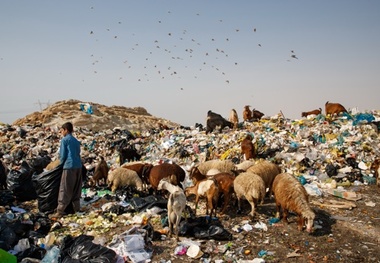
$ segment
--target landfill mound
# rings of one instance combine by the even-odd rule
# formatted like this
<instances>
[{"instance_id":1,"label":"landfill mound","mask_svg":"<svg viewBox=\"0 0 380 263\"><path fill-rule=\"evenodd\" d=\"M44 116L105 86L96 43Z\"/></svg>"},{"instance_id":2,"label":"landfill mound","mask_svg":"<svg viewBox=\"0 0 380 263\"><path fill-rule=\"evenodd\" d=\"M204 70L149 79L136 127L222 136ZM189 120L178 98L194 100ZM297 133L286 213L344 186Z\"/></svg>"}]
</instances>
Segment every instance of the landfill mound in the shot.
<instances>
[{"instance_id":1,"label":"landfill mound","mask_svg":"<svg viewBox=\"0 0 380 263\"><path fill-rule=\"evenodd\" d=\"M160 124L170 127L175 127L179 124L164 119L153 116L143 107L136 107L130 108L122 106L107 106L100 104L89 102L84 102L74 99L59 101L39 112L34 112L26 116L15 121L12 125L19 126L29 125L34 126L40 125L47 126L59 126L68 121L71 121L75 127L86 128L95 131L110 129L117 127L129 130L143 130L155 128Z\"/></svg>"}]
</instances>

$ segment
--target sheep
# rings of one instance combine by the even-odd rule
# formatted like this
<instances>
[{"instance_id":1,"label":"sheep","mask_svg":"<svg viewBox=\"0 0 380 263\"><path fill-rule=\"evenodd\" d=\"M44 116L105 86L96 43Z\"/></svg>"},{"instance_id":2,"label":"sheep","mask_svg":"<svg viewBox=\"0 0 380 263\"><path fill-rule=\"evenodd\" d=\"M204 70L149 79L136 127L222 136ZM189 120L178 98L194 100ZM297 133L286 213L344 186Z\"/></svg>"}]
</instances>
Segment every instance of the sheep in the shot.
<instances>
[{"instance_id":1,"label":"sheep","mask_svg":"<svg viewBox=\"0 0 380 263\"><path fill-rule=\"evenodd\" d=\"M233 122L233 128L236 129L238 128L238 125L239 121L237 113L235 109L232 109L230 113L229 120L232 124Z\"/></svg>"},{"instance_id":2,"label":"sheep","mask_svg":"<svg viewBox=\"0 0 380 263\"><path fill-rule=\"evenodd\" d=\"M328 100L325 104L325 111L326 115L338 115L343 112L346 112L347 114L347 109L346 111L345 107L338 103L330 103Z\"/></svg>"},{"instance_id":3,"label":"sheep","mask_svg":"<svg viewBox=\"0 0 380 263\"><path fill-rule=\"evenodd\" d=\"M251 206L251 210L250 214L253 218L255 215L255 208L260 200L262 204L265 194L265 184L262 178L258 175L251 173L247 171L239 174L235 179L233 184L235 193L238 203L238 212L242 211L241 210L241 199L244 198L249 202Z\"/></svg>"},{"instance_id":4,"label":"sheep","mask_svg":"<svg viewBox=\"0 0 380 263\"><path fill-rule=\"evenodd\" d=\"M261 159L256 162L257 163L249 168L248 168L247 172L253 173L259 175L263 180L265 185L265 189L269 188L268 189L268 192L270 196L271 192L273 181L276 176L281 173L281 170L278 165L275 164L269 161L262 159Z\"/></svg>"},{"instance_id":5,"label":"sheep","mask_svg":"<svg viewBox=\"0 0 380 263\"><path fill-rule=\"evenodd\" d=\"M277 210L276 215L277 218L280 218L280 214L281 208L283 213L283 221L287 222L288 211L294 211L298 216L298 230L302 230L306 219L306 231L311 232L312 230L315 214L310 207L308 201L308 195L305 189L299 181L295 177L288 173L280 173L274 180L272 190L275 197Z\"/></svg>"},{"instance_id":6,"label":"sheep","mask_svg":"<svg viewBox=\"0 0 380 263\"><path fill-rule=\"evenodd\" d=\"M201 197L205 197L206 199L206 214L212 217L214 211L214 215L216 216L216 211L217 203L219 195L219 190L217 184L217 182L213 179L202 179L204 180L197 181L197 182L194 186L188 187L185 190L185 195L188 196L192 195L196 195L195 200L195 208L194 215L196 215L196 211L198 206L199 198ZM209 207L210 209L210 214L209 211Z\"/></svg>"},{"instance_id":7,"label":"sheep","mask_svg":"<svg viewBox=\"0 0 380 263\"><path fill-rule=\"evenodd\" d=\"M143 187L143 184L141 179L135 171L120 167L118 167L109 173L107 179L108 183L108 187L111 187L111 191L114 193L119 188L126 186L135 186L138 191L142 191Z\"/></svg>"},{"instance_id":8,"label":"sheep","mask_svg":"<svg viewBox=\"0 0 380 263\"><path fill-rule=\"evenodd\" d=\"M215 174L209 175L210 174L205 175L200 172L198 168L194 168L193 172L190 178L193 182L195 184L200 181L207 179L212 179L212 178L216 180L220 195L223 194L224 198L224 202L223 207L220 214L224 214L227 207L230 202L231 196L233 192L233 182L235 178L235 176L228 173L221 173L219 172Z\"/></svg>"},{"instance_id":9,"label":"sheep","mask_svg":"<svg viewBox=\"0 0 380 263\"><path fill-rule=\"evenodd\" d=\"M211 132L218 127L219 132L220 132L226 127L233 128L233 123L229 121L228 121L219 114L215 113L210 110L209 110L207 114L206 127L206 134L207 134Z\"/></svg>"},{"instance_id":10,"label":"sheep","mask_svg":"<svg viewBox=\"0 0 380 263\"><path fill-rule=\"evenodd\" d=\"M170 179L168 177L161 179L158 185L157 189L159 190L166 189L170 194L168 198L167 209L168 213L169 233L169 237L174 233L178 240L179 226L181 219L182 213L186 206L186 196L183 190L179 187L174 185L169 182Z\"/></svg>"},{"instance_id":11,"label":"sheep","mask_svg":"<svg viewBox=\"0 0 380 263\"><path fill-rule=\"evenodd\" d=\"M221 172L217 169L215 168L211 168L213 169L208 170L206 176L212 176L219 173Z\"/></svg>"},{"instance_id":12,"label":"sheep","mask_svg":"<svg viewBox=\"0 0 380 263\"><path fill-rule=\"evenodd\" d=\"M104 183L107 183L107 177L109 170L108 164L107 163L101 155L100 157L100 161L95 168L94 174L92 177L89 181L89 185L92 186L97 186L99 185L101 180L104 179Z\"/></svg>"},{"instance_id":13,"label":"sheep","mask_svg":"<svg viewBox=\"0 0 380 263\"><path fill-rule=\"evenodd\" d=\"M172 183L181 187L181 183L184 181L186 173L180 166L174 163L161 163L163 164L156 165L151 168L148 174L148 180L150 184L154 191L156 191L159 183L161 179L168 176L175 175L176 179L174 183L174 180Z\"/></svg>"},{"instance_id":14,"label":"sheep","mask_svg":"<svg viewBox=\"0 0 380 263\"><path fill-rule=\"evenodd\" d=\"M241 151L243 155L245 160L247 160L252 159L256 157L255 148L252 142L253 137L249 134L242 140L241 145Z\"/></svg>"},{"instance_id":15,"label":"sheep","mask_svg":"<svg viewBox=\"0 0 380 263\"><path fill-rule=\"evenodd\" d=\"M150 171L153 166L152 164L139 162L134 162L136 163L126 163L121 166L121 167L132 170L136 171L139 176L143 182L144 186L144 190L146 190L148 185L149 185L148 176Z\"/></svg>"},{"instance_id":16,"label":"sheep","mask_svg":"<svg viewBox=\"0 0 380 263\"><path fill-rule=\"evenodd\" d=\"M236 165L236 169L238 172L241 171L247 171L247 169L255 164L255 162L251 160L244 160L244 161Z\"/></svg>"},{"instance_id":17,"label":"sheep","mask_svg":"<svg viewBox=\"0 0 380 263\"><path fill-rule=\"evenodd\" d=\"M252 113L249 107L251 106L246 105L245 107L244 105L243 116L243 120L246 121L250 121L252 118Z\"/></svg>"},{"instance_id":18,"label":"sheep","mask_svg":"<svg viewBox=\"0 0 380 263\"><path fill-rule=\"evenodd\" d=\"M231 174L235 174L236 168L235 164L230 160L224 160L214 159L216 160L211 160L203 162L198 164L197 167L202 174L207 174L210 169L216 169L220 171L221 172L227 172ZM191 175L191 171L190 169L190 173Z\"/></svg>"},{"instance_id":19,"label":"sheep","mask_svg":"<svg viewBox=\"0 0 380 263\"><path fill-rule=\"evenodd\" d=\"M252 119L250 120L255 121L257 121L261 119L264 115L265 114L255 109L253 109L252 112Z\"/></svg>"},{"instance_id":20,"label":"sheep","mask_svg":"<svg viewBox=\"0 0 380 263\"><path fill-rule=\"evenodd\" d=\"M306 117L310 115L318 115L322 113L322 109L320 107L319 109L311 110L313 111L303 112L301 113L301 117Z\"/></svg>"}]
</instances>

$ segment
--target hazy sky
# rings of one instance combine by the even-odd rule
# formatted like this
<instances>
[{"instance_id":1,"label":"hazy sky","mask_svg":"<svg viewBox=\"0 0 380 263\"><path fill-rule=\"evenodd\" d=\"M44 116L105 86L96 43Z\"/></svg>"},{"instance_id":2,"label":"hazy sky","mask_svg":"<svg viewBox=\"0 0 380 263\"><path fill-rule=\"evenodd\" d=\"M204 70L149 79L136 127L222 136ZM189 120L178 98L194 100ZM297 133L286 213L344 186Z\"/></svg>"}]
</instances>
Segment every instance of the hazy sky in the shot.
<instances>
[{"instance_id":1,"label":"hazy sky","mask_svg":"<svg viewBox=\"0 0 380 263\"><path fill-rule=\"evenodd\" d=\"M271 117L281 111L287 118L300 118L301 112L323 107L326 101L339 102L349 109L357 108L361 111L380 109L380 0L358 0L228 1L220 0L126 1L84 1L73 0L57 1L10 1L0 0L0 122L11 123L17 119L61 100L73 99L103 104L109 106L143 107L154 116L165 118L183 125L193 125L197 122L204 124L208 109L216 112L227 118L232 108L236 109L241 120L244 105L250 105Z\"/></svg>"}]
</instances>

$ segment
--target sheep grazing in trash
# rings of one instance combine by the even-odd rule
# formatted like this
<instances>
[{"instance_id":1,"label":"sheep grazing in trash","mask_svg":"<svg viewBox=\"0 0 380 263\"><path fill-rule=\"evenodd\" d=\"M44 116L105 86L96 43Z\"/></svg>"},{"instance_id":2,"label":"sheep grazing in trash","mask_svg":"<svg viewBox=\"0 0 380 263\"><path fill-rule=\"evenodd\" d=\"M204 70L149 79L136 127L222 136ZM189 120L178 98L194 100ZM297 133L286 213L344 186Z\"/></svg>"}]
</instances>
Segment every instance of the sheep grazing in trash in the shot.
<instances>
[{"instance_id":1,"label":"sheep grazing in trash","mask_svg":"<svg viewBox=\"0 0 380 263\"><path fill-rule=\"evenodd\" d=\"M377 182L377 186L380 187L380 177L379 179L380 173L380 159L375 159L373 163L371 165L371 170L375 171L374 172L375 177Z\"/></svg>"},{"instance_id":2,"label":"sheep grazing in trash","mask_svg":"<svg viewBox=\"0 0 380 263\"><path fill-rule=\"evenodd\" d=\"M247 173L248 172L259 175L263 180L265 185L265 188L268 189L268 194L271 195L271 192L273 181L277 175L281 173L281 170L279 166L267 160L261 159L260 159L252 166L247 169Z\"/></svg>"},{"instance_id":3,"label":"sheep grazing in trash","mask_svg":"<svg viewBox=\"0 0 380 263\"><path fill-rule=\"evenodd\" d=\"M185 195L188 196L195 195L195 208L194 215L196 215L196 211L198 206L199 199L203 196L206 200L206 214L212 217L213 213L216 217L217 200L218 202L219 194L219 189L216 180L212 179L202 179L204 180L197 181L195 185L190 187L185 188Z\"/></svg>"},{"instance_id":4,"label":"sheep grazing in trash","mask_svg":"<svg viewBox=\"0 0 380 263\"><path fill-rule=\"evenodd\" d=\"M246 171L248 171L246 170L255 164L255 161L251 160L244 160L244 161L238 164L236 164L236 169L238 173Z\"/></svg>"},{"instance_id":5,"label":"sheep grazing in trash","mask_svg":"<svg viewBox=\"0 0 380 263\"><path fill-rule=\"evenodd\" d=\"M254 144L252 142L253 139L251 135L249 134L242 140L241 145L241 151L244 157L244 160L247 160L255 158L256 156Z\"/></svg>"},{"instance_id":6,"label":"sheep grazing in trash","mask_svg":"<svg viewBox=\"0 0 380 263\"><path fill-rule=\"evenodd\" d=\"M233 128L233 123L229 121L228 121L219 114L215 113L210 110L209 110L207 114L206 127L206 134L207 134L213 131L214 131L217 127L220 133L225 127Z\"/></svg>"},{"instance_id":7,"label":"sheep grazing in trash","mask_svg":"<svg viewBox=\"0 0 380 263\"><path fill-rule=\"evenodd\" d=\"M311 115L318 115L322 113L322 109L320 107L319 109L311 110L313 111L303 112L301 113L301 117L307 117Z\"/></svg>"},{"instance_id":8,"label":"sheep grazing in trash","mask_svg":"<svg viewBox=\"0 0 380 263\"><path fill-rule=\"evenodd\" d=\"M108 183L107 182L107 177L109 170L108 164L107 163L101 155L100 160L100 162L96 165L95 169L94 174L90 180L89 181L89 185L92 186L99 186L102 179L104 180L104 184Z\"/></svg>"},{"instance_id":9,"label":"sheep grazing in trash","mask_svg":"<svg viewBox=\"0 0 380 263\"><path fill-rule=\"evenodd\" d=\"M156 191L159 183L163 178L168 177L173 175L175 176L171 183L178 186L182 187L181 184L184 181L186 173L180 166L174 163L161 163L163 164L156 165L151 168L148 175L148 179L150 184L154 191Z\"/></svg>"},{"instance_id":10,"label":"sheep grazing in trash","mask_svg":"<svg viewBox=\"0 0 380 263\"><path fill-rule=\"evenodd\" d=\"M163 190L161 189L167 190L170 194L168 198L167 209L168 215L169 231L169 235L175 234L178 239L179 226L181 219L182 213L186 206L186 196L184 192L181 188L170 183L169 177L165 178L161 179L158 185L157 190Z\"/></svg>"},{"instance_id":11,"label":"sheep grazing in trash","mask_svg":"<svg viewBox=\"0 0 380 263\"><path fill-rule=\"evenodd\" d=\"M143 182L144 191L145 190L147 189L149 184L148 177L150 171L153 166L152 164L148 163L139 162L136 162L132 163L124 163L121 167L135 171L136 171L139 176Z\"/></svg>"},{"instance_id":12,"label":"sheep grazing in trash","mask_svg":"<svg viewBox=\"0 0 380 263\"><path fill-rule=\"evenodd\" d=\"M312 210L309 205L308 199L308 195L305 189L299 181L295 177L288 173L280 173L274 180L272 190L275 198L277 211L276 216L278 218L280 218L280 212L282 208L282 212L283 220L287 223L288 212L291 211L298 215L298 229L302 230L305 223L306 223L306 231L311 232L312 230L315 214Z\"/></svg>"},{"instance_id":13,"label":"sheep grazing in trash","mask_svg":"<svg viewBox=\"0 0 380 263\"><path fill-rule=\"evenodd\" d=\"M191 174L190 178L193 182L195 184L199 181L212 178L216 180L219 190L219 198L223 193L224 201L221 213L224 214L227 208L229 203L230 203L231 197L234 191L233 188L233 182L235 178L235 176L228 173L221 173L215 169L208 170L210 171L215 170L216 174L209 174L205 175L203 174L195 167L192 174Z\"/></svg>"},{"instance_id":14,"label":"sheep grazing in trash","mask_svg":"<svg viewBox=\"0 0 380 263\"><path fill-rule=\"evenodd\" d=\"M340 113L345 112L347 113L347 109L346 111L345 107L338 103L330 103L328 100L325 104L325 114L327 115L331 115L331 116L335 115L339 115Z\"/></svg>"},{"instance_id":15,"label":"sheep grazing in trash","mask_svg":"<svg viewBox=\"0 0 380 263\"><path fill-rule=\"evenodd\" d=\"M214 159L216 160L212 160L206 161L201 163L196 166L202 174L207 174L209 170L213 169L217 169L220 172L226 172L234 175L236 170L236 167L234 163L230 160L224 160ZM192 172L190 169L190 176Z\"/></svg>"},{"instance_id":16,"label":"sheep grazing in trash","mask_svg":"<svg viewBox=\"0 0 380 263\"><path fill-rule=\"evenodd\" d=\"M135 186L138 191L142 191L143 189L143 184L141 179L135 171L120 167L116 168L116 169L111 171L108 175L107 182L108 180L108 187L110 187L112 192L114 193L119 188L121 188L127 186Z\"/></svg>"},{"instance_id":17,"label":"sheep grazing in trash","mask_svg":"<svg viewBox=\"0 0 380 263\"><path fill-rule=\"evenodd\" d=\"M239 118L238 120L238 115L235 109L232 109L230 113L229 121L232 123L233 123L233 128L236 129L238 128Z\"/></svg>"},{"instance_id":18,"label":"sheep grazing in trash","mask_svg":"<svg viewBox=\"0 0 380 263\"><path fill-rule=\"evenodd\" d=\"M249 107L251 106L246 105L245 107L244 105L243 114L243 120L246 121L251 121L252 117L252 113Z\"/></svg>"},{"instance_id":19,"label":"sheep grazing in trash","mask_svg":"<svg viewBox=\"0 0 380 263\"><path fill-rule=\"evenodd\" d=\"M238 212L241 212L241 199L245 199L249 202L251 206L251 210L250 214L253 218L255 215L255 209L259 202L262 203L265 195L265 184L262 178L258 175L248 172L243 172L236 177L233 184L234 186L234 191L237 199L238 205Z\"/></svg>"}]
</instances>

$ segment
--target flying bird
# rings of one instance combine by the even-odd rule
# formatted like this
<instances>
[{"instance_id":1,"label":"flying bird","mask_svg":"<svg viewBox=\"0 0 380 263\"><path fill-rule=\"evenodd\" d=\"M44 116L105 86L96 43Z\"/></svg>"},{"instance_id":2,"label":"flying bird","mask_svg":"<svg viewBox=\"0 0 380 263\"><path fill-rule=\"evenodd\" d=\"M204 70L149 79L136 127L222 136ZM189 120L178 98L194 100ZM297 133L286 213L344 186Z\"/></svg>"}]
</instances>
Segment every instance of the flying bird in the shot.
<instances>
[{"instance_id":1,"label":"flying bird","mask_svg":"<svg viewBox=\"0 0 380 263\"><path fill-rule=\"evenodd\" d=\"M291 55L292 58L297 59L299 59L295 56L297 55Z\"/></svg>"}]
</instances>

